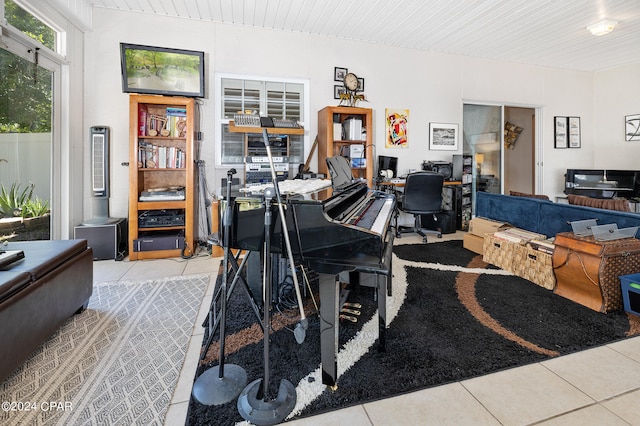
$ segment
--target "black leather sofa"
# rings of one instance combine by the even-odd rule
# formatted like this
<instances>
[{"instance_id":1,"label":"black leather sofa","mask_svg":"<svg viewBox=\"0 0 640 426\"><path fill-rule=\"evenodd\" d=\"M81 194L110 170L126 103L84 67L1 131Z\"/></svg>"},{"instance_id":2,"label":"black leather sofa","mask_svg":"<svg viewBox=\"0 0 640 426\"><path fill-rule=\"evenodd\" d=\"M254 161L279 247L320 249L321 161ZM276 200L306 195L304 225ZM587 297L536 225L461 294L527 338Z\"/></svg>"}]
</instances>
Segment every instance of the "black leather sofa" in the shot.
<instances>
[{"instance_id":1,"label":"black leather sofa","mask_svg":"<svg viewBox=\"0 0 640 426\"><path fill-rule=\"evenodd\" d=\"M24 250L25 258L13 264L0 269L0 335L2 339L0 346L0 383L8 377L45 341L74 314L86 309L93 290L93 253L85 240L47 240L42 241L14 242L0 248L4 250Z\"/></svg>"}]
</instances>

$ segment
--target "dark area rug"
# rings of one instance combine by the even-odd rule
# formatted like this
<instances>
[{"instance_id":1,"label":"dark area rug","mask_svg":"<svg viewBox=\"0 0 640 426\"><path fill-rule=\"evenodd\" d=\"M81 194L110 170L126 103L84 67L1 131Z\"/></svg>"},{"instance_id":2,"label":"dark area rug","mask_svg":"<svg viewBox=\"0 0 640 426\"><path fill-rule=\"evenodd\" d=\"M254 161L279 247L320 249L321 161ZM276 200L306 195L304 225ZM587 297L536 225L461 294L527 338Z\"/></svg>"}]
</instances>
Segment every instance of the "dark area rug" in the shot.
<instances>
[{"instance_id":1,"label":"dark area rug","mask_svg":"<svg viewBox=\"0 0 640 426\"><path fill-rule=\"evenodd\" d=\"M446 270L448 266L485 265L477 255L463 248L459 241L394 246L394 299L403 294L400 278L406 274L406 296L387 331L387 353L380 353L374 343L364 348L363 354L348 370L341 373L336 392L322 388L317 397L308 398L306 386L319 386L319 378L309 374L319 367L319 328L317 316L310 313L306 342L298 346L290 330L281 328L272 334L270 351L272 387L276 389L280 379L286 379L298 387L298 401L308 399L302 407L296 406L295 419L421 389L457 381L539 361L608 343L628 337L630 326L628 315L623 312L601 314L556 295L550 291L518 277L497 274L495 268L481 274ZM374 313L375 305L371 288L354 288L349 300L363 303L363 312L357 324L342 321L340 325L340 343L349 345L370 339L371 331L359 330ZM191 399L187 425L227 425L242 421L234 401L220 406L205 406ZM246 369L250 382L263 376L262 340L257 342L237 346L226 358L227 363L237 364ZM239 293L232 298L230 328L239 333L253 322L244 296ZM196 377L208 368L219 364L216 355L198 369ZM428 264L439 264L438 268L402 265L403 260ZM228 336L226 347L235 339Z\"/></svg>"}]
</instances>

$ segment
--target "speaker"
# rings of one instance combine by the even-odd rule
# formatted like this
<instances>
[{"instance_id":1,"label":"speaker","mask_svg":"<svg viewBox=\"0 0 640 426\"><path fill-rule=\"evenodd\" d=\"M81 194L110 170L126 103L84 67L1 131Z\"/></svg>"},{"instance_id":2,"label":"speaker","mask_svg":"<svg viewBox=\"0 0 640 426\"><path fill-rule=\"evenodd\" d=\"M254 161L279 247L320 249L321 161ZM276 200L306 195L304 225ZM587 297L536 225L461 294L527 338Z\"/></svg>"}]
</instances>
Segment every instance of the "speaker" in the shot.
<instances>
[{"instance_id":1,"label":"speaker","mask_svg":"<svg viewBox=\"0 0 640 426\"><path fill-rule=\"evenodd\" d=\"M445 180L451 180L453 172L452 167L452 163L448 162L437 161L433 162L432 160L427 162L423 162L422 166L423 170L427 171L431 171L439 174L443 176Z\"/></svg>"},{"instance_id":2,"label":"speaker","mask_svg":"<svg viewBox=\"0 0 640 426\"><path fill-rule=\"evenodd\" d=\"M94 260L105 260L109 259L122 260L127 253L128 237L128 228L125 218L113 218L111 223L95 225L83 225L74 227L74 239L86 239L88 246L92 248Z\"/></svg>"},{"instance_id":3,"label":"speaker","mask_svg":"<svg viewBox=\"0 0 640 426\"><path fill-rule=\"evenodd\" d=\"M445 211L434 214L422 215L421 219L421 223L424 228L427 229L440 231L443 234L450 234L456 232L456 215L454 211Z\"/></svg>"}]
</instances>

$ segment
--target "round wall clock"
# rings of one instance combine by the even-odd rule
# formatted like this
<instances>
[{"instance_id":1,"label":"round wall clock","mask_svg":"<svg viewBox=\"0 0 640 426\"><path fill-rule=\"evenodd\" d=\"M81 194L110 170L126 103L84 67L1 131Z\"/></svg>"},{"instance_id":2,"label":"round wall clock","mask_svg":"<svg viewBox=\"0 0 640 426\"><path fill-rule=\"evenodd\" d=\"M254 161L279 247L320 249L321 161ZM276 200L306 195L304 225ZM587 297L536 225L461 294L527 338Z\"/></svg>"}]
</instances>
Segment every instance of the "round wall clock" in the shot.
<instances>
[{"instance_id":1,"label":"round wall clock","mask_svg":"<svg viewBox=\"0 0 640 426\"><path fill-rule=\"evenodd\" d=\"M343 82L345 87L348 91L354 92L357 90L358 86L358 77L353 73L347 73L344 78Z\"/></svg>"}]
</instances>

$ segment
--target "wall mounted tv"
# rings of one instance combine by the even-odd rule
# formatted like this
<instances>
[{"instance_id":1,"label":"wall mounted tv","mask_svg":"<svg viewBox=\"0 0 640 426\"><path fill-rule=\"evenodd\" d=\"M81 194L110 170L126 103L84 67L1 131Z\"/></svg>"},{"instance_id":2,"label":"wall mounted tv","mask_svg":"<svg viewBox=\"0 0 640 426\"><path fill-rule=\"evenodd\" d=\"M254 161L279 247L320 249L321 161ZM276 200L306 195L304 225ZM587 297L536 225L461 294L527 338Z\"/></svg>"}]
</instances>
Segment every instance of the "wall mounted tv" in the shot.
<instances>
[{"instance_id":1,"label":"wall mounted tv","mask_svg":"<svg viewBox=\"0 0 640 426\"><path fill-rule=\"evenodd\" d=\"M204 97L204 52L121 43L121 61L122 83L123 92L128 93L151 94L192 97Z\"/></svg>"}]
</instances>

